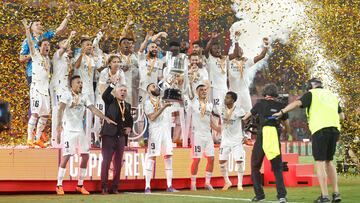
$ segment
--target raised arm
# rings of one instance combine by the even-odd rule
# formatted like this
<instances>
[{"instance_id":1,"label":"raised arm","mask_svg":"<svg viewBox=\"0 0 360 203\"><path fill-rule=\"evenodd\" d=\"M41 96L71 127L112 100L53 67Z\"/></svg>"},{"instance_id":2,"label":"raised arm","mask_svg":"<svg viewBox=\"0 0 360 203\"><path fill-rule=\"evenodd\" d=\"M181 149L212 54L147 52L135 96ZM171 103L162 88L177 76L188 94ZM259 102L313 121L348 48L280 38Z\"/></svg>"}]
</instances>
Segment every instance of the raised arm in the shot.
<instances>
[{"instance_id":1,"label":"raised arm","mask_svg":"<svg viewBox=\"0 0 360 203\"><path fill-rule=\"evenodd\" d=\"M72 38L75 36L76 32L77 31L71 31L71 32L68 38L65 43L65 44L62 45L62 44L59 45L60 49L59 50L59 56L62 56L68 48L70 46Z\"/></svg>"},{"instance_id":2,"label":"raised arm","mask_svg":"<svg viewBox=\"0 0 360 203\"><path fill-rule=\"evenodd\" d=\"M229 54L229 60L235 59L239 54L240 50L240 47L237 41L235 44L234 52L231 54Z\"/></svg>"},{"instance_id":3,"label":"raised arm","mask_svg":"<svg viewBox=\"0 0 360 203\"><path fill-rule=\"evenodd\" d=\"M139 53L143 53L146 48L147 44L149 40L152 36L153 35L153 31L149 31L145 37L145 38L140 47L138 51Z\"/></svg>"},{"instance_id":4,"label":"raised arm","mask_svg":"<svg viewBox=\"0 0 360 203\"><path fill-rule=\"evenodd\" d=\"M82 49L80 54L78 58L75 63L74 67L75 69L79 69L80 68L83 56L85 53L85 49Z\"/></svg>"},{"instance_id":5,"label":"raised arm","mask_svg":"<svg viewBox=\"0 0 360 203\"><path fill-rule=\"evenodd\" d=\"M56 28L55 34L58 34L64 31L66 26L68 22L68 21L73 14L73 11L71 10L69 10L66 16L62 22L57 29Z\"/></svg>"},{"instance_id":6,"label":"raised arm","mask_svg":"<svg viewBox=\"0 0 360 203\"><path fill-rule=\"evenodd\" d=\"M102 54L102 50L100 49L99 44L104 34L101 30L97 33L97 34L94 40L93 39L93 43L94 51L98 54Z\"/></svg>"},{"instance_id":7,"label":"raised arm","mask_svg":"<svg viewBox=\"0 0 360 203\"><path fill-rule=\"evenodd\" d=\"M254 58L254 63L256 63L264 58L265 58L267 51L268 53L269 46L269 42L268 38L263 38L263 49L259 55L255 57Z\"/></svg>"},{"instance_id":8,"label":"raised arm","mask_svg":"<svg viewBox=\"0 0 360 203\"><path fill-rule=\"evenodd\" d=\"M125 36L131 25L132 26L134 24L133 17L134 16L130 15L127 17L127 21L125 26L122 31L121 36Z\"/></svg>"},{"instance_id":9,"label":"raised arm","mask_svg":"<svg viewBox=\"0 0 360 203\"><path fill-rule=\"evenodd\" d=\"M219 34L215 32L214 31L211 35L211 36L205 48L204 53L206 58L210 57L209 56L211 47L215 39L218 38Z\"/></svg>"},{"instance_id":10,"label":"raised arm","mask_svg":"<svg viewBox=\"0 0 360 203\"><path fill-rule=\"evenodd\" d=\"M30 53L30 55L34 55L36 50L35 49L34 43L31 37L30 28L28 21L25 19L23 19L22 22L25 28L26 32L26 37L28 42Z\"/></svg>"},{"instance_id":11,"label":"raised arm","mask_svg":"<svg viewBox=\"0 0 360 203\"><path fill-rule=\"evenodd\" d=\"M110 84L107 88L102 95L102 98L105 103L108 104L112 103L115 98L114 97L111 93L113 89L116 86L112 84Z\"/></svg>"},{"instance_id":12,"label":"raised arm","mask_svg":"<svg viewBox=\"0 0 360 203\"><path fill-rule=\"evenodd\" d=\"M157 39L163 37L163 38L167 38L168 34L165 32L161 32L157 33L157 34L152 36L151 39L152 42L156 41Z\"/></svg>"}]
</instances>

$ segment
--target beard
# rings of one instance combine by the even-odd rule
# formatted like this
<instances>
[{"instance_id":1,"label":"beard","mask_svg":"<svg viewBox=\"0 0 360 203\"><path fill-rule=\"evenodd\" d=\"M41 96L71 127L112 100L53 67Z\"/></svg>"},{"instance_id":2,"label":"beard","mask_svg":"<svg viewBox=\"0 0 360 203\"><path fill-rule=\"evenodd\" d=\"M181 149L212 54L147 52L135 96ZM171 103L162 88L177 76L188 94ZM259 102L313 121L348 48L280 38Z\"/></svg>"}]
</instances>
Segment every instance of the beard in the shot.
<instances>
[{"instance_id":1,"label":"beard","mask_svg":"<svg viewBox=\"0 0 360 203\"><path fill-rule=\"evenodd\" d=\"M156 97L160 96L160 90L158 88L152 91L151 92L152 95Z\"/></svg>"},{"instance_id":2,"label":"beard","mask_svg":"<svg viewBox=\"0 0 360 203\"><path fill-rule=\"evenodd\" d=\"M150 57L156 57L157 55L157 51L150 51L149 54Z\"/></svg>"}]
</instances>

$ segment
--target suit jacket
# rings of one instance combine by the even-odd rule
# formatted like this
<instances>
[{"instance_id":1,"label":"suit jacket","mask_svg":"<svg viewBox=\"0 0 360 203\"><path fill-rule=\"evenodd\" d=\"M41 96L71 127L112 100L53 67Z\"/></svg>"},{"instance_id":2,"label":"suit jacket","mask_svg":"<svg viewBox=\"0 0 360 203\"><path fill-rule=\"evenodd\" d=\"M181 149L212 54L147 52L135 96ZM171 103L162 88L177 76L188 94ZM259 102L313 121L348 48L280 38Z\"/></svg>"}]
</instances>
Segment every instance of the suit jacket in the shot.
<instances>
[{"instance_id":1,"label":"suit jacket","mask_svg":"<svg viewBox=\"0 0 360 203\"><path fill-rule=\"evenodd\" d=\"M110 136L124 136L128 137L125 134L125 129L123 128L127 127L132 128L133 124L133 118L131 114L131 105L125 101L124 100L125 106L125 119L123 122L122 116L120 112L120 109L119 104L117 100L111 93L113 89L113 87L109 86L104 92L102 96L102 98L105 104L105 116L106 116L117 123L117 125L111 124L110 124L105 121L103 125L100 133L101 135Z\"/></svg>"}]
</instances>

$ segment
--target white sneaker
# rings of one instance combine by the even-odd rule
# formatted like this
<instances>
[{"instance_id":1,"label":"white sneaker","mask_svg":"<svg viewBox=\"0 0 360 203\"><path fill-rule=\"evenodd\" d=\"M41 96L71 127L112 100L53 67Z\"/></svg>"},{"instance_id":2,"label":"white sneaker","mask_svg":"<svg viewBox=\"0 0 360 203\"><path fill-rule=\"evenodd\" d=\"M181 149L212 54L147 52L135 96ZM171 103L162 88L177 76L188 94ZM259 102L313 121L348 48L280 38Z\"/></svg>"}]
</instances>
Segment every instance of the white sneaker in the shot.
<instances>
[{"instance_id":1,"label":"white sneaker","mask_svg":"<svg viewBox=\"0 0 360 203\"><path fill-rule=\"evenodd\" d=\"M228 190L232 185L232 183L231 182L227 182L227 184L226 182L222 189L224 191Z\"/></svg>"},{"instance_id":2,"label":"white sneaker","mask_svg":"<svg viewBox=\"0 0 360 203\"><path fill-rule=\"evenodd\" d=\"M237 185L237 190L242 191L243 191L243 189L242 185Z\"/></svg>"},{"instance_id":3,"label":"white sneaker","mask_svg":"<svg viewBox=\"0 0 360 203\"><path fill-rule=\"evenodd\" d=\"M191 186L190 190L192 191L196 191L197 190L196 185L197 184L191 184Z\"/></svg>"},{"instance_id":4,"label":"white sneaker","mask_svg":"<svg viewBox=\"0 0 360 203\"><path fill-rule=\"evenodd\" d=\"M211 184L205 184L205 189L206 189L210 191L215 191L215 190L212 186Z\"/></svg>"}]
</instances>

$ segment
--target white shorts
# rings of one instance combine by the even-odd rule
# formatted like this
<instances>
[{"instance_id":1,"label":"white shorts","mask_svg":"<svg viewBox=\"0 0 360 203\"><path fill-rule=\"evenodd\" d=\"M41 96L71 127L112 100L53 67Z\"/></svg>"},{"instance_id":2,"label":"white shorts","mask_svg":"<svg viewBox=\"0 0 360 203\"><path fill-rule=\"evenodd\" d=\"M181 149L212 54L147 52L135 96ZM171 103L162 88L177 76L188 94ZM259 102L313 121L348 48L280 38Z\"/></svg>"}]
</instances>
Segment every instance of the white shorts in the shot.
<instances>
[{"instance_id":1,"label":"white shorts","mask_svg":"<svg viewBox=\"0 0 360 203\"><path fill-rule=\"evenodd\" d=\"M222 106L223 103L224 105L224 101L227 91L229 90L227 90L212 88L212 101L214 106Z\"/></svg>"},{"instance_id":2,"label":"white shorts","mask_svg":"<svg viewBox=\"0 0 360 203\"><path fill-rule=\"evenodd\" d=\"M148 153L149 157L160 156L161 154L165 156L166 155L172 155L173 153L173 147L171 135L171 131L167 130L168 131L161 129L157 128L155 129L149 129L148 149Z\"/></svg>"},{"instance_id":3,"label":"white shorts","mask_svg":"<svg viewBox=\"0 0 360 203\"><path fill-rule=\"evenodd\" d=\"M68 155L73 155L77 153L77 152L81 154L90 154L89 137L88 138L83 131L67 131L65 130L62 135L63 143L63 147L62 154L63 156Z\"/></svg>"},{"instance_id":4,"label":"white shorts","mask_svg":"<svg viewBox=\"0 0 360 203\"><path fill-rule=\"evenodd\" d=\"M194 133L193 137L192 152L192 158L202 158L203 156L208 157L213 157L214 155L214 142L212 137L209 133L209 136L201 136Z\"/></svg>"},{"instance_id":5,"label":"white shorts","mask_svg":"<svg viewBox=\"0 0 360 203\"><path fill-rule=\"evenodd\" d=\"M31 91L30 89L30 97L31 113L35 113L41 116L49 115L51 107L50 106L50 96L39 93L36 89L32 89Z\"/></svg>"},{"instance_id":6,"label":"white shorts","mask_svg":"<svg viewBox=\"0 0 360 203\"><path fill-rule=\"evenodd\" d=\"M245 151L242 144L241 143L233 145L225 144L221 143L219 151L219 160L224 160L222 161L229 160L229 156L231 152L235 161L245 161Z\"/></svg>"}]
</instances>

